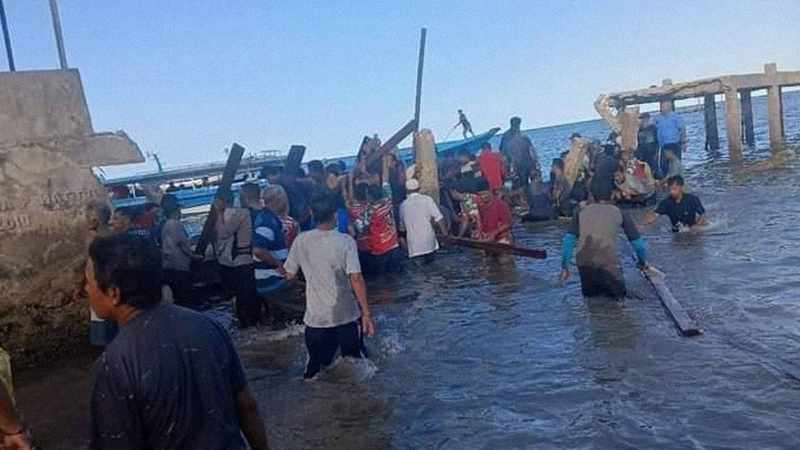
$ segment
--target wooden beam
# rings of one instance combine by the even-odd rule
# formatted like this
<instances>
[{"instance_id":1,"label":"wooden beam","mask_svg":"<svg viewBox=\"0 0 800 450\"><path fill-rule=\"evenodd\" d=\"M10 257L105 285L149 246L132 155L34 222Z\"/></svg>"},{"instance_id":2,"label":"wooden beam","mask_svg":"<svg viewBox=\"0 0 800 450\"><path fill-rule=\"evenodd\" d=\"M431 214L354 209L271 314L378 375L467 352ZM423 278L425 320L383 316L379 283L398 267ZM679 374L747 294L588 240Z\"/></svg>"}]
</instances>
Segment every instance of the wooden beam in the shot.
<instances>
[{"instance_id":1,"label":"wooden beam","mask_svg":"<svg viewBox=\"0 0 800 450\"><path fill-rule=\"evenodd\" d=\"M751 92L750 90L741 90L740 93L742 114L743 120L745 143L752 148L755 144L755 140L754 125Z\"/></svg>"},{"instance_id":2,"label":"wooden beam","mask_svg":"<svg viewBox=\"0 0 800 450\"><path fill-rule=\"evenodd\" d=\"M704 111L706 140L706 150L717 150L720 148L716 109L715 94L709 94L704 97Z\"/></svg>"},{"instance_id":3,"label":"wooden beam","mask_svg":"<svg viewBox=\"0 0 800 450\"><path fill-rule=\"evenodd\" d=\"M742 159L742 146L741 107L739 99L736 90L730 90L725 92L726 127L730 158L734 161L738 161Z\"/></svg>"},{"instance_id":4,"label":"wooden beam","mask_svg":"<svg viewBox=\"0 0 800 450\"><path fill-rule=\"evenodd\" d=\"M284 166L284 173L291 176L296 176L302 164L302 162L305 153L306 147L301 145L292 145L287 156L285 165Z\"/></svg>"},{"instance_id":5,"label":"wooden beam","mask_svg":"<svg viewBox=\"0 0 800 450\"><path fill-rule=\"evenodd\" d=\"M532 249L494 242L473 240L471 239L449 236L442 238L445 243L476 249L499 253L511 254L536 259L545 259L547 256L547 251L540 249Z\"/></svg>"},{"instance_id":6,"label":"wooden beam","mask_svg":"<svg viewBox=\"0 0 800 450\"><path fill-rule=\"evenodd\" d=\"M622 150L628 152L634 152L638 147L639 115L640 110L638 106L633 107L627 107L623 110L621 125Z\"/></svg>"},{"instance_id":7,"label":"wooden beam","mask_svg":"<svg viewBox=\"0 0 800 450\"><path fill-rule=\"evenodd\" d=\"M665 282L663 274L651 269L642 271L643 276L649 281L654 288L662 304L672 318L681 334L685 336L694 336L702 334L702 330L697 325L688 315L680 304L671 293Z\"/></svg>"},{"instance_id":8,"label":"wooden beam","mask_svg":"<svg viewBox=\"0 0 800 450\"><path fill-rule=\"evenodd\" d=\"M370 166L383 158L383 156L395 148L407 137L416 130L417 124L415 119L411 119L404 127L399 130L385 142L382 145L379 149L367 156L365 163L366 167L370 167Z\"/></svg>"},{"instance_id":9,"label":"wooden beam","mask_svg":"<svg viewBox=\"0 0 800 450\"><path fill-rule=\"evenodd\" d=\"M414 118L416 122L416 127L414 131L419 131L419 126L421 118L421 107L422 85L423 70L425 53L426 37L427 29L422 27L420 37L418 64L416 89L415 108L415 113Z\"/></svg>"},{"instance_id":10,"label":"wooden beam","mask_svg":"<svg viewBox=\"0 0 800 450\"><path fill-rule=\"evenodd\" d=\"M413 144L416 168L420 185L420 192L431 197L439 204L440 200L440 187L438 173L438 163L434 137L431 131L427 129L423 129L418 132L414 133L414 139Z\"/></svg>"},{"instance_id":11,"label":"wooden beam","mask_svg":"<svg viewBox=\"0 0 800 450\"><path fill-rule=\"evenodd\" d=\"M237 143L234 143L229 153L228 159L219 185L216 192L215 199L225 199L231 194L231 188L240 164L243 154L244 156L245 149ZM207 248L212 240L216 219L216 215L213 206L207 217L202 231L195 249L195 253L204 257Z\"/></svg>"}]
</instances>

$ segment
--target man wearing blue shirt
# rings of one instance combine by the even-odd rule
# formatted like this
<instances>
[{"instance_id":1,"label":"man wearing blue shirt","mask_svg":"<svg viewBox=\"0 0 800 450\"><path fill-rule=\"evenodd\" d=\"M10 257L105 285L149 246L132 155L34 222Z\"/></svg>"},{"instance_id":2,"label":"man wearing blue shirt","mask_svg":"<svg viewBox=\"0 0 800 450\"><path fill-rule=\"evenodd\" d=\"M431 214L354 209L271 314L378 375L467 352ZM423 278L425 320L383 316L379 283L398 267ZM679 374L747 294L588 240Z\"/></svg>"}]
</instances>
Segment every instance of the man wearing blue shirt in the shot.
<instances>
[{"instance_id":1,"label":"man wearing blue shirt","mask_svg":"<svg viewBox=\"0 0 800 450\"><path fill-rule=\"evenodd\" d=\"M661 173L666 173L666 167L665 154L666 150L672 150L680 161L682 158L682 154L687 144L686 128L683 119L669 108L656 117L655 122L658 142L660 146L660 154L659 158Z\"/></svg>"}]
</instances>

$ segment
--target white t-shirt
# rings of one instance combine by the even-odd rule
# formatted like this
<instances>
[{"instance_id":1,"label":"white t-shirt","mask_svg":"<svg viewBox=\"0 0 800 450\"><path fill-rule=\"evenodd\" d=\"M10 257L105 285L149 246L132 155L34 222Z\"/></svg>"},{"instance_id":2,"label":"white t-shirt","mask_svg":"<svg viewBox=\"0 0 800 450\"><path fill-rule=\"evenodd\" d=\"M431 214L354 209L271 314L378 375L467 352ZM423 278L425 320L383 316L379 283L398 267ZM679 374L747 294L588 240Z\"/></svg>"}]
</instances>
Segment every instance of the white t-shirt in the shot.
<instances>
[{"instance_id":1,"label":"white t-shirt","mask_svg":"<svg viewBox=\"0 0 800 450\"><path fill-rule=\"evenodd\" d=\"M410 258L431 254L439 249L439 245L432 222L438 222L443 219L443 215L433 199L429 196L415 192L408 195L407 199L400 206L401 229L405 229L409 255Z\"/></svg>"},{"instance_id":2,"label":"white t-shirt","mask_svg":"<svg viewBox=\"0 0 800 450\"><path fill-rule=\"evenodd\" d=\"M362 315L350 282L349 275L361 272L355 240L351 237L336 230L326 231L315 229L300 234L293 243L284 267L288 273L296 274L302 269L306 282L306 310L303 322L308 326L316 328L328 328L346 324L356 320Z\"/></svg>"}]
</instances>

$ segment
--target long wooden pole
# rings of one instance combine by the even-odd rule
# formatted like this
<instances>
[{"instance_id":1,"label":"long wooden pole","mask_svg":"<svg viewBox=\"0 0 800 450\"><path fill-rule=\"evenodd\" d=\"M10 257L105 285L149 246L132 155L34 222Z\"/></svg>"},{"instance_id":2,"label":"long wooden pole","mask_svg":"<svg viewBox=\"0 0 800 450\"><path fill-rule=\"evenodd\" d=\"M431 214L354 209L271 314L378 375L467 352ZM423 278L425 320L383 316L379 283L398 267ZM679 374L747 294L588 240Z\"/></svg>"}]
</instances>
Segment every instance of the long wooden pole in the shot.
<instances>
[{"instance_id":1,"label":"long wooden pole","mask_svg":"<svg viewBox=\"0 0 800 450\"><path fill-rule=\"evenodd\" d=\"M485 241L480 241L471 239L448 236L442 239L445 243L471 248L493 252L510 254L537 259L545 259L547 256L547 251L540 249L534 249L519 247L514 245Z\"/></svg>"},{"instance_id":2,"label":"long wooden pole","mask_svg":"<svg viewBox=\"0 0 800 450\"><path fill-rule=\"evenodd\" d=\"M3 0L0 0L0 24L2 25L2 29L4 40L8 63L9 71L14 72L15 70L15 65L12 47L11 44L10 33L7 21Z\"/></svg>"},{"instance_id":3,"label":"long wooden pole","mask_svg":"<svg viewBox=\"0 0 800 450\"><path fill-rule=\"evenodd\" d=\"M68 68L65 49L64 45L62 29L59 11L57 3L57 0L50 0L50 7L54 31L61 69L64 70Z\"/></svg>"},{"instance_id":4,"label":"long wooden pole","mask_svg":"<svg viewBox=\"0 0 800 450\"><path fill-rule=\"evenodd\" d=\"M424 61L426 40L426 35L427 31L425 27L421 29L418 63L415 108L415 113L414 117L416 122L416 129L413 131L419 131L419 127L421 115L421 105L422 85L422 81Z\"/></svg>"},{"instance_id":5,"label":"long wooden pole","mask_svg":"<svg viewBox=\"0 0 800 450\"><path fill-rule=\"evenodd\" d=\"M655 290L664 307L672 318L681 334L685 336L696 336L702 334L702 330L697 325L688 315L680 304L672 294L665 283L663 274L650 270L641 270L642 275L651 283Z\"/></svg>"},{"instance_id":6,"label":"long wooden pole","mask_svg":"<svg viewBox=\"0 0 800 450\"><path fill-rule=\"evenodd\" d=\"M234 143L230 151L220 184L215 195L215 199L225 199L230 195L233 182L243 156L245 151L243 147L236 143ZM199 255L205 255L205 251L212 239L216 217L215 210L213 206L207 218L195 249L195 253Z\"/></svg>"}]
</instances>

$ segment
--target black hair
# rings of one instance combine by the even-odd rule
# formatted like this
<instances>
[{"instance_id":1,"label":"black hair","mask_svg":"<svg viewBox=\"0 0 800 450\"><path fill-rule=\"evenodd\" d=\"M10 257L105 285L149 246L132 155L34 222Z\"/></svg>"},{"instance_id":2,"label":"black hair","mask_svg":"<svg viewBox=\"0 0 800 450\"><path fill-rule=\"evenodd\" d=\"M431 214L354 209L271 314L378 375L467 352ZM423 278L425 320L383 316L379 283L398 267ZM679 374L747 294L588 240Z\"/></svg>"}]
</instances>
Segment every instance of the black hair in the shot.
<instances>
[{"instance_id":1,"label":"black hair","mask_svg":"<svg viewBox=\"0 0 800 450\"><path fill-rule=\"evenodd\" d=\"M463 148L465 149L460 149L457 153L457 157L465 157L470 160L474 160L475 158L473 154L467 149Z\"/></svg>"},{"instance_id":2,"label":"black hair","mask_svg":"<svg viewBox=\"0 0 800 450\"><path fill-rule=\"evenodd\" d=\"M570 139L570 140L582 137L580 133L575 132L571 134Z\"/></svg>"},{"instance_id":3,"label":"black hair","mask_svg":"<svg viewBox=\"0 0 800 450\"><path fill-rule=\"evenodd\" d=\"M306 171L301 167L299 167L296 172L295 175L296 177L301 178L305 178L307 175Z\"/></svg>"},{"instance_id":4,"label":"black hair","mask_svg":"<svg viewBox=\"0 0 800 450\"><path fill-rule=\"evenodd\" d=\"M329 189L325 188L318 188L320 189L315 189L312 195L310 205L314 219L317 224L331 222L335 218L337 210L337 197L335 193Z\"/></svg>"},{"instance_id":5,"label":"black hair","mask_svg":"<svg viewBox=\"0 0 800 450\"><path fill-rule=\"evenodd\" d=\"M337 176L341 176L342 172L341 166L337 163L331 163L325 169L328 174L331 174Z\"/></svg>"},{"instance_id":6,"label":"black hair","mask_svg":"<svg viewBox=\"0 0 800 450\"><path fill-rule=\"evenodd\" d=\"M610 201L612 197L612 188L610 184L607 180L602 180L598 177L594 177L591 182L590 187L590 191L595 200L600 201Z\"/></svg>"},{"instance_id":7,"label":"black hair","mask_svg":"<svg viewBox=\"0 0 800 450\"><path fill-rule=\"evenodd\" d=\"M180 212L180 206L177 197L173 194L166 194L162 197L160 205L165 215L170 216L176 212Z\"/></svg>"},{"instance_id":8,"label":"black hair","mask_svg":"<svg viewBox=\"0 0 800 450\"><path fill-rule=\"evenodd\" d=\"M86 211L94 211L101 223L106 224L110 221L111 215L111 210L107 202L99 200L93 200L88 203L86 207Z\"/></svg>"},{"instance_id":9,"label":"black hair","mask_svg":"<svg viewBox=\"0 0 800 450\"><path fill-rule=\"evenodd\" d=\"M356 200L364 202L367 201L369 184L365 183L357 183L353 189L353 194Z\"/></svg>"},{"instance_id":10,"label":"black hair","mask_svg":"<svg viewBox=\"0 0 800 450\"><path fill-rule=\"evenodd\" d=\"M343 173L347 171L347 166L344 160L339 160L338 163L341 169L342 174Z\"/></svg>"},{"instance_id":11,"label":"black hair","mask_svg":"<svg viewBox=\"0 0 800 450\"><path fill-rule=\"evenodd\" d=\"M323 173L325 170L322 161L318 160L313 160L308 163L307 168L308 166L308 172L311 174L316 174Z\"/></svg>"},{"instance_id":12,"label":"black hair","mask_svg":"<svg viewBox=\"0 0 800 450\"><path fill-rule=\"evenodd\" d=\"M261 190L259 184L248 182L241 185L240 190L240 198L246 198L249 200L258 200L261 195Z\"/></svg>"},{"instance_id":13,"label":"black hair","mask_svg":"<svg viewBox=\"0 0 800 450\"><path fill-rule=\"evenodd\" d=\"M685 182L684 178L680 175L676 175L671 177L668 179L668 186L678 185L679 186L684 186Z\"/></svg>"},{"instance_id":14,"label":"black hair","mask_svg":"<svg viewBox=\"0 0 800 450\"><path fill-rule=\"evenodd\" d=\"M488 142L483 143L481 147L483 149L491 149L492 147L491 143L487 141Z\"/></svg>"},{"instance_id":15,"label":"black hair","mask_svg":"<svg viewBox=\"0 0 800 450\"><path fill-rule=\"evenodd\" d=\"M516 124L516 125L520 125L521 123L521 118L516 116L515 116L510 119L510 122L512 126Z\"/></svg>"},{"instance_id":16,"label":"black hair","mask_svg":"<svg viewBox=\"0 0 800 450\"><path fill-rule=\"evenodd\" d=\"M558 168L563 171L565 169L565 165L564 161L560 158L556 158L552 160L552 162L551 166L554 168Z\"/></svg>"},{"instance_id":17,"label":"black hair","mask_svg":"<svg viewBox=\"0 0 800 450\"><path fill-rule=\"evenodd\" d=\"M264 178L271 176L275 176L280 175L282 169L278 166L274 165L270 165L268 164L263 167L261 172L261 176Z\"/></svg>"},{"instance_id":18,"label":"black hair","mask_svg":"<svg viewBox=\"0 0 800 450\"><path fill-rule=\"evenodd\" d=\"M114 236L96 238L89 247L89 255L92 261L94 272L94 276L101 290L105 292L112 288L118 288L122 302L137 309L146 309L157 305L161 300L162 270L161 253L152 241L136 236L125 234L112 235Z\"/></svg>"},{"instance_id":19,"label":"black hair","mask_svg":"<svg viewBox=\"0 0 800 450\"><path fill-rule=\"evenodd\" d=\"M383 199L385 195L382 187L376 184L369 184L367 189L369 200L374 202Z\"/></svg>"}]
</instances>

